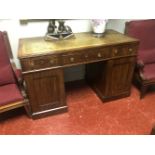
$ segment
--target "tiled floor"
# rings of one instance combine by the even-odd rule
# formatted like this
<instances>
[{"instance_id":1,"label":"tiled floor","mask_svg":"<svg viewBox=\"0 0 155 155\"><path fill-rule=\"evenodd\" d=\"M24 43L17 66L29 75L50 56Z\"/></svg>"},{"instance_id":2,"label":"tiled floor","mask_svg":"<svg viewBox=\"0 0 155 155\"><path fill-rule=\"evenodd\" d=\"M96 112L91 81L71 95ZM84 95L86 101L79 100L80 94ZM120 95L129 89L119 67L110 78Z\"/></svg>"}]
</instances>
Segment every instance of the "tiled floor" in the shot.
<instances>
[{"instance_id":1,"label":"tiled floor","mask_svg":"<svg viewBox=\"0 0 155 155\"><path fill-rule=\"evenodd\" d=\"M70 110L66 113L56 115L36 120L29 119L25 113L21 113L15 116L5 119L0 122L0 134L96 134L94 135L103 134L150 134L152 127L155 122L155 91L147 94L144 99L140 100L139 98L139 94L138 90L134 87L132 87L132 92L130 97L125 98L110 102L104 103L98 98L91 88L86 85L79 85L73 88L75 89L70 88L67 92L67 102Z\"/></svg>"}]
</instances>

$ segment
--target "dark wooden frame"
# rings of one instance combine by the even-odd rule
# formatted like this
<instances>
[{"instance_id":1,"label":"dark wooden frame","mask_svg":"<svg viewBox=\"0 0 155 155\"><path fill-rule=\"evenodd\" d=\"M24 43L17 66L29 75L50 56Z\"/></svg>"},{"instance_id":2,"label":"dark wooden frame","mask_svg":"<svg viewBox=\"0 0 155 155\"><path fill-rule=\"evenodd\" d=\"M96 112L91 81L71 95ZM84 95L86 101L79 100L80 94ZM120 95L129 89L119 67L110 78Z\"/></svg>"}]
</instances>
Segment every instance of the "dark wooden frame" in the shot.
<instances>
[{"instance_id":1,"label":"dark wooden frame","mask_svg":"<svg viewBox=\"0 0 155 155\"><path fill-rule=\"evenodd\" d=\"M144 66L142 66L137 63L134 74L133 83L139 88L140 92L140 97L141 99L144 98L145 95L147 91L150 86L155 85L155 79L149 80L144 79L143 74L142 76L141 72Z\"/></svg>"}]
</instances>

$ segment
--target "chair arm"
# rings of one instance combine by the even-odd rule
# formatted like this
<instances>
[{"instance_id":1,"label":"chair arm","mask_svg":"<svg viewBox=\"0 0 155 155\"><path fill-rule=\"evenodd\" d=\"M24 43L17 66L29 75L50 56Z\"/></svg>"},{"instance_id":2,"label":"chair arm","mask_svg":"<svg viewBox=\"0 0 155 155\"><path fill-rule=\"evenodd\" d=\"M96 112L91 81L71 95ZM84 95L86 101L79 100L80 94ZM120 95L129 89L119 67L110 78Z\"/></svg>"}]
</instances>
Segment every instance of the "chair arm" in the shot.
<instances>
[{"instance_id":1,"label":"chair arm","mask_svg":"<svg viewBox=\"0 0 155 155\"><path fill-rule=\"evenodd\" d=\"M15 64L13 60L10 60L11 64L14 74L15 77L17 81L18 87L19 85L19 89L20 89L22 94L25 99L27 99L27 95L25 91L25 87L23 77L22 79L22 74L21 69L17 69Z\"/></svg>"},{"instance_id":2,"label":"chair arm","mask_svg":"<svg viewBox=\"0 0 155 155\"><path fill-rule=\"evenodd\" d=\"M23 78L22 77L21 70L16 68L16 66L13 60L10 60L11 64L14 74L14 75L16 79L20 85L23 83Z\"/></svg>"}]
</instances>

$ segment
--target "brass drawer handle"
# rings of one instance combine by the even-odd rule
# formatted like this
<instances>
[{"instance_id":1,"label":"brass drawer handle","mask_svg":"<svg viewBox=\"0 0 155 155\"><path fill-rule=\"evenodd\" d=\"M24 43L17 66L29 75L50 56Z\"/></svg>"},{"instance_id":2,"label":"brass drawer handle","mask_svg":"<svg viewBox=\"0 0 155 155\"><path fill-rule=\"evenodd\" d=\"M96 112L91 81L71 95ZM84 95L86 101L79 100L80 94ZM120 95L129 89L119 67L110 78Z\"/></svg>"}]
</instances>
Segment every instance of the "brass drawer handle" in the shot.
<instances>
[{"instance_id":1,"label":"brass drawer handle","mask_svg":"<svg viewBox=\"0 0 155 155\"><path fill-rule=\"evenodd\" d=\"M31 68L32 67L34 67L34 62L32 60L30 63Z\"/></svg>"},{"instance_id":2,"label":"brass drawer handle","mask_svg":"<svg viewBox=\"0 0 155 155\"><path fill-rule=\"evenodd\" d=\"M43 60L41 60L40 63L42 65L46 62Z\"/></svg>"},{"instance_id":3,"label":"brass drawer handle","mask_svg":"<svg viewBox=\"0 0 155 155\"><path fill-rule=\"evenodd\" d=\"M118 52L117 48L116 50L115 48L114 53L117 54Z\"/></svg>"},{"instance_id":4,"label":"brass drawer handle","mask_svg":"<svg viewBox=\"0 0 155 155\"><path fill-rule=\"evenodd\" d=\"M70 60L72 62L74 62L74 57L71 57Z\"/></svg>"},{"instance_id":5,"label":"brass drawer handle","mask_svg":"<svg viewBox=\"0 0 155 155\"><path fill-rule=\"evenodd\" d=\"M101 53L98 53L97 55L100 59L102 57Z\"/></svg>"},{"instance_id":6,"label":"brass drawer handle","mask_svg":"<svg viewBox=\"0 0 155 155\"><path fill-rule=\"evenodd\" d=\"M50 64L53 64L54 62L54 60L50 60Z\"/></svg>"},{"instance_id":7,"label":"brass drawer handle","mask_svg":"<svg viewBox=\"0 0 155 155\"><path fill-rule=\"evenodd\" d=\"M86 53L85 58L88 58L88 55Z\"/></svg>"},{"instance_id":8,"label":"brass drawer handle","mask_svg":"<svg viewBox=\"0 0 155 155\"><path fill-rule=\"evenodd\" d=\"M132 52L134 50L131 48L129 48L129 51Z\"/></svg>"}]
</instances>

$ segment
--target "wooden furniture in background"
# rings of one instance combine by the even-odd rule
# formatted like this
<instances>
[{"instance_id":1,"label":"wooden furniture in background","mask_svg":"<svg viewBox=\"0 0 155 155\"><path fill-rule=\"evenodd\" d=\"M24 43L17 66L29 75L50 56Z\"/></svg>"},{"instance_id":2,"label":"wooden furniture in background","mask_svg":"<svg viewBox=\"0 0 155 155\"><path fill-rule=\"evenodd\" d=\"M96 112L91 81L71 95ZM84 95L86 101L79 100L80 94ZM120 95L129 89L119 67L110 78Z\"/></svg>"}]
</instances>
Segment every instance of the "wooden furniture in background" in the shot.
<instances>
[{"instance_id":1,"label":"wooden furniture in background","mask_svg":"<svg viewBox=\"0 0 155 155\"><path fill-rule=\"evenodd\" d=\"M48 115L62 112L67 111L67 106L65 97L64 76L64 68L82 64L86 64L86 81L91 84L92 87L102 100L105 101L123 97L130 95L131 82L135 63L136 54L138 46L138 40L126 36L122 34L112 30L107 30L105 36L101 38L96 38L90 33L81 33L75 34L75 38L70 39L66 40L52 41L52 42L45 41L43 37L26 38L20 39L19 44L19 51L18 56L21 63L23 76L26 84L27 92L30 101L29 110L33 118L39 118Z\"/></svg>"}]
</instances>

